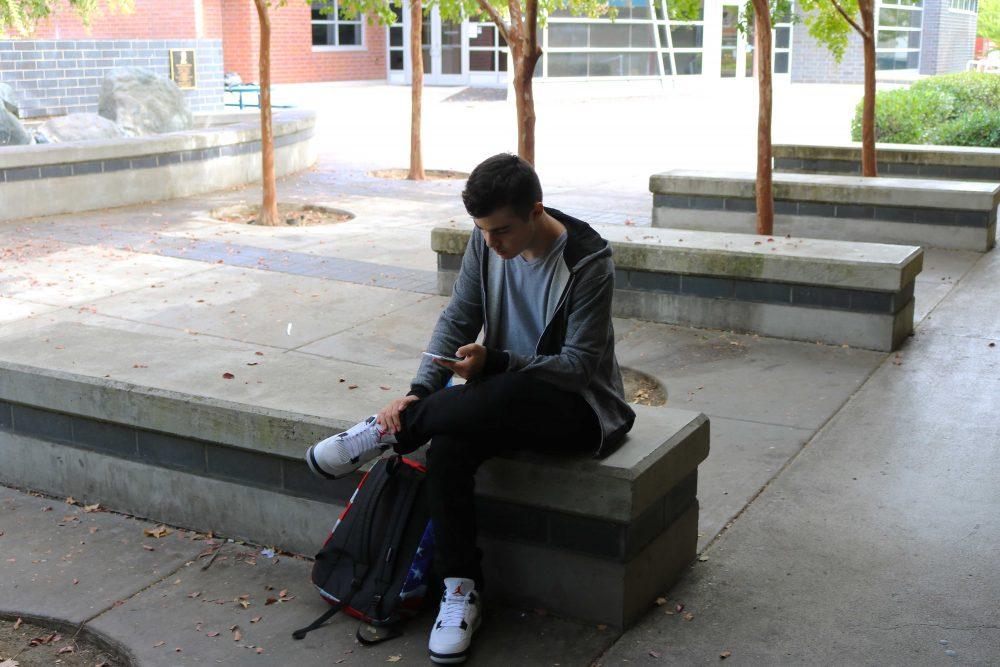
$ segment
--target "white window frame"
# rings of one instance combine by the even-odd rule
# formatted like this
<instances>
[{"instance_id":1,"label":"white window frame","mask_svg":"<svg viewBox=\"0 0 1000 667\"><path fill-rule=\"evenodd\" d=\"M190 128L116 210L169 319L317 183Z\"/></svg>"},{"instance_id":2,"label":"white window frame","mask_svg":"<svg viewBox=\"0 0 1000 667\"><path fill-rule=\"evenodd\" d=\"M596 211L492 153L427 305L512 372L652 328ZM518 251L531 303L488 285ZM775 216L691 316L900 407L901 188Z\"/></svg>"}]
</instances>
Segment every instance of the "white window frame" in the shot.
<instances>
[{"instance_id":1,"label":"white window frame","mask_svg":"<svg viewBox=\"0 0 1000 667\"><path fill-rule=\"evenodd\" d=\"M876 6L876 64L879 53L917 53L917 64L913 67L889 70L877 70L883 72L914 72L919 71L921 58L920 54L923 43L923 30L925 15L923 1L920 6L896 3L879 0ZM894 48L878 47L878 33L883 30L897 32L915 32L920 33L920 47ZM881 26L880 21L881 12L882 8L921 12L920 27Z\"/></svg>"},{"instance_id":2,"label":"white window frame","mask_svg":"<svg viewBox=\"0 0 1000 667\"><path fill-rule=\"evenodd\" d=\"M956 13L969 14L978 16L978 6L979 0L950 0L949 3L948 10ZM964 5L960 7L955 7L956 4Z\"/></svg>"},{"instance_id":3,"label":"white window frame","mask_svg":"<svg viewBox=\"0 0 1000 667\"><path fill-rule=\"evenodd\" d=\"M309 2L310 12L310 42L312 38L311 30L313 25L332 25L337 27L341 24L348 25L358 25L360 34L361 43L348 45L319 45L311 44L312 52L324 52L363 51L367 50L365 22L363 16L359 16L357 20L347 20L339 18L339 0L331 0L330 5L334 9L323 19L312 19L313 2ZM339 34L335 29L334 33L339 41Z\"/></svg>"}]
</instances>

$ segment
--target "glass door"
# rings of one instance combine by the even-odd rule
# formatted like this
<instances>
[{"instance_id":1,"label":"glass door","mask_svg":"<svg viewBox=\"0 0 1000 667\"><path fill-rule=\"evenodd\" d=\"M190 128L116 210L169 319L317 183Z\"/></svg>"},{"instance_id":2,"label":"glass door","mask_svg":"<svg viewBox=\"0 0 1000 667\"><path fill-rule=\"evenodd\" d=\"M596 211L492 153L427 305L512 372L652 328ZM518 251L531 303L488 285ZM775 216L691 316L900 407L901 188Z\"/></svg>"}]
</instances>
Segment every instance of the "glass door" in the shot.
<instances>
[{"instance_id":1,"label":"glass door","mask_svg":"<svg viewBox=\"0 0 1000 667\"><path fill-rule=\"evenodd\" d=\"M720 77L725 78L742 78L753 77L753 65L752 54L748 47L747 37L738 28L741 6L737 4L723 3L721 7L721 36L720 59Z\"/></svg>"},{"instance_id":2,"label":"glass door","mask_svg":"<svg viewBox=\"0 0 1000 667\"><path fill-rule=\"evenodd\" d=\"M435 5L424 23L424 60L425 82L431 85L459 85L466 83L468 76L464 64L465 60L462 22L452 22L441 18L439 8Z\"/></svg>"}]
</instances>

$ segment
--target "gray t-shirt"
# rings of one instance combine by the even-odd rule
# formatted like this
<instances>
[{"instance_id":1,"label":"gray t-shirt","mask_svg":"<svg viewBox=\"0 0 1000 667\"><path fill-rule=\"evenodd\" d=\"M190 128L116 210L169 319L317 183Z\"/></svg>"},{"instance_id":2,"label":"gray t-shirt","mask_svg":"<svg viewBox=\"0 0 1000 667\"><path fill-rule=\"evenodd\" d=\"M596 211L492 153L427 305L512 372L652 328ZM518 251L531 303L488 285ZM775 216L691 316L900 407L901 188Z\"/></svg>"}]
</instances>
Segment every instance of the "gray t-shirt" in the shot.
<instances>
[{"instance_id":1,"label":"gray t-shirt","mask_svg":"<svg viewBox=\"0 0 1000 667\"><path fill-rule=\"evenodd\" d=\"M546 323L545 316L548 311L549 288L559 263L563 261L563 252L568 237L565 230L554 242L544 256L528 262L520 255L503 261L503 285L500 309L500 319L497 326L500 349L512 351L527 355L535 354L536 345Z\"/></svg>"}]
</instances>

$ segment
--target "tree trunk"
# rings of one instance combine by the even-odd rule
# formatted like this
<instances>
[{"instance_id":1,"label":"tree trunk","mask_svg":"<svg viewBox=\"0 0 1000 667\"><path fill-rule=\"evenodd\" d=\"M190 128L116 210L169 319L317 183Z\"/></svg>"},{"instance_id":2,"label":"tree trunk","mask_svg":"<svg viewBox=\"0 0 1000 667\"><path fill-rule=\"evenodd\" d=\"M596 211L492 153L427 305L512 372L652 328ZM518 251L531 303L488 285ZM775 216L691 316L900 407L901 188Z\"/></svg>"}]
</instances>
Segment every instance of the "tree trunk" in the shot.
<instances>
[{"instance_id":1,"label":"tree trunk","mask_svg":"<svg viewBox=\"0 0 1000 667\"><path fill-rule=\"evenodd\" d=\"M517 116L518 150L519 156L534 166L535 158L535 127L536 119L533 94L533 75L537 61L541 54L540 50L527 56L523 50L512 50L514 59L514 79L513 84L516 97L515 102Z\"/></svg>"},{"instance_id":2,"label":"tree trunk","mask_svg":"<svg viewBox=\"0 0 1000 667\"><path fill-rule=\"evenodd\" d=\"M862 35L864 54L864 89L862 123L862 175L868 177L877 177L875 142L876 60L874 15L872 0L860 0L859 5L863 28L867 34Z\"/></svg>"},{"instance_id":3,"label":"tree trunk","mask_svg":"<svg viewBox=\"0 0 1000 667\"><path fill-rule=\"evenodd\" d=\"M262 178L263 199L257 223L261 225L276 226L279 222L274 164L274 147L270 93L270 20L265 0L255 0L260 29L259 80L260 91L259 95L261 130Z\"/></svg>"},{"instance_id":4,"label":"tree trunk","mask_svg":"<svg viewBox=\"0 0 1000 667\"><path fill-rule=\"evenodd\" d=\"M423 28L421 0L410 0L410 14L411 70L411 131L409 172L407 178L411 180L426 180L422 159L421 136L423 70L422 37Z\"/></svg>"},{"instance_id":5,"label":"tree trunk","mask_svg":"<svg viewBox=\"0 0 1000 667\"><path fill-rule=\"evenodd\" d=\"M772 184L772 149L771 130L772 108L772 40L769 2L765 0L753 0L754 12L754 35L759 93L757 147L757 162L755 192L757 216L756 229L758 234L769 235L773 234L773 224L774 210Z\"/></svg>"}]
</instances>

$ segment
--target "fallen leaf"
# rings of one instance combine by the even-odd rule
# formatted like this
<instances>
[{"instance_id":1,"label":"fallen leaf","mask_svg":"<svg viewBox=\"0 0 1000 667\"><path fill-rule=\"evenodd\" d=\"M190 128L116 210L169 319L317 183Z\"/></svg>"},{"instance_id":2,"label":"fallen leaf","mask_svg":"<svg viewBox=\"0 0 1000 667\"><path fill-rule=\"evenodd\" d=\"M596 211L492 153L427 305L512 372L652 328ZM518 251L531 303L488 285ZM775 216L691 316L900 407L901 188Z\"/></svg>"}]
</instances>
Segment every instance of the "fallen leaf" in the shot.
<instances>
[{"instance_id":1,"label":"fallen leaf","mask_svg":"<svg viewBox=\"0 0 1000 667\"><path fill-rule=\"evenodd\" d=\"M157 538L161 538L169 534L173 531L162 524L150 529L148 528L143 531L146 536Z\"/></svg>"},{"instance_id":2,"label":"fallen leaf","mask_svg":"<svg viewBox=\"0 0 1000 667\"><path fill-rule=\"evenodd\" d=\"M605 624L599 624L596 626L599 631L603 631L607 629L608 626Z\"/></svg>"},{"instance_id":3,"label":"fallen leaf","mask_svg":"<svg viewBox=\"0 0 1000 667\"><path fill-rule=\"evenodd\" d=\"M23 621L19 616L15 622L12 629L17 630L22 625Z\"/></svg>"},{"instance_id":4,"label":"fallen leaf","mask_svg":"<svg viewBox=\"0 0 1000 667\"><path fill-rule=\"evenodd\" d=\"M200 591L196 591L196 592L189 593L187 597L191 598L195 598L200 597L201 593Z\"/></svg>"},{"instance_id":5,"label":"fallen leaf","mask_svg":"<svg viewBox=\"0 0 1000 667\"><path fill-rule=\"evenodd\" d=\"M720 659L725 659L731 656L732 655L731 651L727 650L723 650L719 655Z\"/></svg>"},{"instance_id":6,"label":"fallen leaf","mask_svg":"<svg viewBox=\"0 0 1000 667\"><path fill-rule=\"evenodd\" d=\"M693 620L694 616L694 614L690 612L684 614L682 618L683 618L684 621L689 621Z\"/></svg>"},{"instance_id":7,"label":"fallen leaf","mask_svg":"<svg viewBox=\"0 0 1000 667\"><path fill-rule=\"evenodd\" d=\"M279 601L277 599L272 597L268 597L265 602L265 606L273 604Z\"/></svg>"},{"instance_id":8,"label":"fallen leaf","mask_svg":"<svg viewBox=\"0 0 1000 667\"><path fill-rule=\"evenodd\" d=\"M662 657L662 653L658 651L650 649L648 653L651 657L658 658Z\"/></svg>"},{"instance_id":9,"label":"fallen leaf","mask_svg":"<svg viewBox=\"0 0 1000 667\"><path fill-rule=\"evenodd\" d=\"M242 608L246 609L249 608L250 604L247 600L239 600L239 604Z\"/></svg>"},{"instance_id":10,"label":"fallen leaf","mask_svg":"<svg viewBox=\"0 0 1000 667\"><path fill-rule=\"evenodd\" d=\"M348 385L348 389L351 390L355 389L359 386L356 384L350 384L352 385Z\"/></svg>"},{"instance_id":11,"label":"fallen leaf","mask_svg":"<svg viewBox=\"0 0 1000 667\"><path fill-rule=\"evenodd\" d=\"M237 630L234 631L233 636L233 641L241 641L242 639L242 635L241 631L237 629Z\"/></svg>"},{"instance_id":12,"label":"fallen leaf","mask_svg":"<svg viewBox=\"0 0 1000 667\"><path fill-rule=\"evenodd\" d=\"M153 644L153 647L160 647L164 645L165 645L166 642L161 640Z\"/></svg>"},{"instance_id":13,"label":"fallen leaf","mask_svg":"<svg viewBox=\"0 0 1000 667\"><path fill-rule=\"evenodd\" d=\"M93 534L97 532L98 532L98 527L91 527L88 529L89 533Z\"/></svg>"},{"instance_id":14,"label":"fallen leaf","mask_svg":"<svg viewBox=\"0 0 1000 667\"><path fill-rule=\"evenodd\" d=\"M77 585L79 582L79 580L75 578L72 581L73 585Z\"/></svg>"},{"instance_id":15,"label":"fallen leaf","mask_svg":"<svg viewBox=\"0 0 1000 667\"><path fill-rule=\"evenodd\" d=\"M388 663L389 662L398 662L402 659L402 655L392 655L387 658Z\"/></svg>"},{"instance_id":16,"label":"fallen leaf","mask_svg":"<svg viewBox=\"0 0 1000 667\"><path fill-rule=\"evenodd\" d=\"M667 603L667 599L664 597L657 597L655 601L656 606L661 606Z\"/></svg>"},{"instance_id":17,"label":"fallen leaf","mask_svg":"<svg viewBox=\"0 0 1000 667\"><path fill-rule=\"evenodd\" d=\"M261 616L256 616L251 619L251 623L255 623L259 622L262 618Z\"/></svg>"},{"instance_id":18,"label":"fallen leaf","mask_svg":"<svg viewBox=\"0 0 1000 667\"><path fill-rule=\"evenodd\" d=\"M675 612L679 613L684 610L684 605L680 603L676 605L675 606Z\"/></svg>"},{"instance_id":19,"label":"fallen leaf","mask_svg":"<svg viewBox=\"0 0 1000 667\"><path fill-rule=\"evenodd\" d=\"M155 551L155 548L149 545L143 544L142 543L142 548L148 551Z\"/></svg>"},{"instance_id":20,"label":"fallen leaf","mask_svg":"<svg viewBox=\"0 0 1000 667\"><path fill-rule=\"evenodd\" d=\"M78 505L79 503L71 496L65 499L65 503L72 505Z\"/></svg>"},{"instance_id":21,"label":"fallen leaf","mask_svg":"<svg viewBox=\"0 0 1000 667\"><path fill-rule=\"evenodd\" d=\"M208 632L207 635L209 637L215 637L219 635L220 634L218 631Z\"/></svg>"},{"instance_id":22,"label":"fallen leaf","mask_svg":"<svg viewBox=\"0 0 1000 667\"><path fill-rule=\"evenodd\" d=\"M225 379L232 379L235 377L232 373L226 372L221 376Z\"/></svg>"},{"instance_id":23,"label":"fallen leaf","mask_svg":"<svg viewBox=\"0 0 1000 667\"><path fill-rule=\"evenodd\" d=\"M697 560L700 562L706 562L709 560L709 556L705 555L700 555Z\"/></svg>"},{"instance_id":24,"label":"fallen leaf","mask_svg":"<svg viewBox=\"0 0 1000 667\"><path fill-rule=\"evenodd\" d=\"M88 513L100 511L101 507L99 503L84 506L84 511Z\"/></svg>"},{"instance_id":25,"label":"fallen leaf","mask_svg":"<svg viewBox=\"0 0 1000 667\"><path fill-rule=\"evenodd\" d=\"M65 654L74 652L75 650L74 646L70 645L67 645L57 651L57 654Z\"/></svg>"},{"instance_id":26,"label":"fallen leaf","mask_svg":"<svg viewBox=\"0 0 1000 667\"><path fill-rule=\"evenodd\" d=\"M262 654L264 653L264 649L261 647L257 647L254 651L258 654Z\"/></svg>"}]
</instances>

